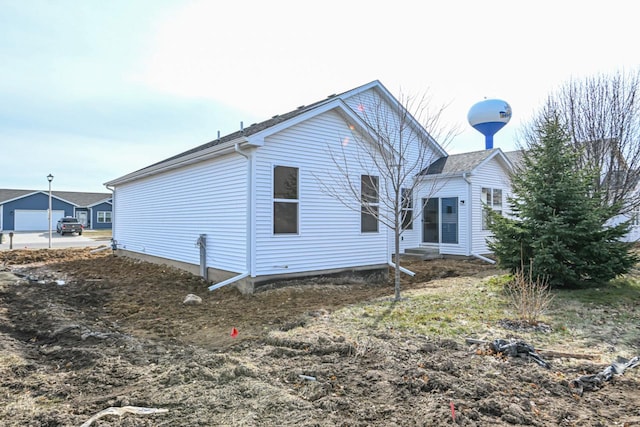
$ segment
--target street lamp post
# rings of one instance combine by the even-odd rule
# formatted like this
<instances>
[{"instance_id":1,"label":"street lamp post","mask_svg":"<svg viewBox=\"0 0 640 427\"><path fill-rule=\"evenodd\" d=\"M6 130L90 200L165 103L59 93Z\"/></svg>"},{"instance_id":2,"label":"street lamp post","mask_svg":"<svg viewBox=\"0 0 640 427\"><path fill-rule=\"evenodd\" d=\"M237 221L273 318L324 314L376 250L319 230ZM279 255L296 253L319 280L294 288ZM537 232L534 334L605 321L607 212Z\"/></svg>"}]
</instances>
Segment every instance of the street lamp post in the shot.
<instances>
[{"instance_id":1,"label":"street lamp post","mask_svg":"<svg viewBox=\"0 0 640 427\"><path fill-rule=\"evenodd\" d=\"M49 183L49 207L48 211L49 229L49 242L48 247L51 248L52 246L52 202L51 183L53 179L54 178L52 174L47 175L47 179Z\"/></svg>"}]
</instances>

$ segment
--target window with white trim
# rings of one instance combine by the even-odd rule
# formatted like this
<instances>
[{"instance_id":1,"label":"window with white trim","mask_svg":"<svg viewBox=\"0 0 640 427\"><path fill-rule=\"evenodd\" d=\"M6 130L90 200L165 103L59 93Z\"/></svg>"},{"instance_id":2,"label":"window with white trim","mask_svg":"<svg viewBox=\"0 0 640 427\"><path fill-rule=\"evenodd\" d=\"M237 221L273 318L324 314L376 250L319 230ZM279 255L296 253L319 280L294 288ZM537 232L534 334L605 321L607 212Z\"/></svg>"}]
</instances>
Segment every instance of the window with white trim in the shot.
<instances>
[{"instance_id":1,"label":"window with white trim","mask_svg":"<svg viewBox=\"0 0 640 427\"><path fill-rule=\"evenodd\" d=\"M401 222L403 230L409 230L413 229L413 198L412 189L402 188L401 191Z\"/></svg>"},{"instance_id":2,"label":"window with white trim","mask_svg":"<svg viewBox=\"0 0 640 427\"><path fill-rule=\"evenodd\" d=\"M378 232L379 230L378 222L379 204L379 177L370 175L361 175L361 232Z\"/></svg>"},{"instance_id":3,"label":"window with white trim","mask_svg":"<svg viewBox=\"0 0 640 427\"><path fill-rule=\"evenodd\" d=\"M503 201L502 189L487 188L483 187L481 190L481 199L483 204L488 207L494 210L497 214L502 215ZM488 214L483 208L482 215L482 229L487 231L488 227Z\"/></svg>"},{"instance_id":4,"label":"window with white trim","mask_svg":"<svg viewBox=\"0 0 640 427\"><path fill-rule=\"evenodd\" d=\"M112 212L110 211L98 211L97 214L97 222L100 223L111 223L112 221Z\"/></svg>"},{"instance_id":5,"label":"window with white trim","mask_svg":"<svg viewBox=\"0 0 640 427\"><path fill-rule=\"evenodd\" d=\"M274 166L273 175L273 234L298 234L299 184L298 180L299 169L294 167L280 166Z\"/></svg>"}]
</instances>

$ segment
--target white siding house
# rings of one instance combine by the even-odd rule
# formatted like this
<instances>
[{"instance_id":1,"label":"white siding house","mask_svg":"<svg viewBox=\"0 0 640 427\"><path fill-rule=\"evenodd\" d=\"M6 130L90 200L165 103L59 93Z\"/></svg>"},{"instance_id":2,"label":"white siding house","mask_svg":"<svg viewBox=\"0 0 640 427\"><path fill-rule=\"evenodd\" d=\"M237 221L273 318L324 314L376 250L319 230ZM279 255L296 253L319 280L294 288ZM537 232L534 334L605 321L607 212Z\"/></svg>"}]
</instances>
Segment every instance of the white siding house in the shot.
<instances>
[{"instance_id":1,"label":"white siding house","mask_svg":"<svg viewBox=\"0 0 640 427\"><path fill-rule=\"evenodd\" d=\"M175 265L204 275L219 286L234 282L242 291L251 292L261 284L303 276L342 273L370 274L374 278L385 278L393 250L392 231L361 213L360 200L339 200L325 190L334 187L337 169L336 152L342 156L340 166L349 170L349 180L360 189L362 176L376 176L380 190L389 187L382 174L378 174L372 159L363 161L362 146L351 142L356 132L365 142L376 138L375 128L367 121L367 113L383 103L391 111L400 111L398 102L378 80L262 122L106 183L114 193L113 239L119 253ZM439 173L424 171L419 192L412 197L413 227L403 233L402 250L430 244L444 254L467 255L486 252L478 219L475 223L472 216L480 214L481 187L499 188L510 164L500 150L489 150L467 170L451 174L447 168ZM408 134L424 145L428 163L457 158L448 154L409 116ZM434 225L423 220L420 206L436 196L438 206ZM415 156L419 149L405 151L405 157Z\"/></svg>"}]
</instances>

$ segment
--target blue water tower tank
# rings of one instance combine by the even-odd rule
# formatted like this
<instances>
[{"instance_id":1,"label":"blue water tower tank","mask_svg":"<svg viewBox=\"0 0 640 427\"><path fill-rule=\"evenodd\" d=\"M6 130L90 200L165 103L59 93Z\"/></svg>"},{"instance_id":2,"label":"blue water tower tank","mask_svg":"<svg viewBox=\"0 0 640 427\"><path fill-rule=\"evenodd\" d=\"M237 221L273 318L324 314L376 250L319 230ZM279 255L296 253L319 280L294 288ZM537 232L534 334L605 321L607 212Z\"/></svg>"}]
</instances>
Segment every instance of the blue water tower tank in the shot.
<instances>
[{"instance_id":1,"label":"blue water tower tank","mask_svg":"<svg viewBox=\"0 0 640 427\"><path fill-rule=\"evenodd\" d=\"M505 126L511 118L512 112L510 105L505 101L498 99L486 99L473 105L468 113L468 120L471 126L473 127L485 136L485 149L493 149L493 135Z\"/></svg>"}]
</instances>

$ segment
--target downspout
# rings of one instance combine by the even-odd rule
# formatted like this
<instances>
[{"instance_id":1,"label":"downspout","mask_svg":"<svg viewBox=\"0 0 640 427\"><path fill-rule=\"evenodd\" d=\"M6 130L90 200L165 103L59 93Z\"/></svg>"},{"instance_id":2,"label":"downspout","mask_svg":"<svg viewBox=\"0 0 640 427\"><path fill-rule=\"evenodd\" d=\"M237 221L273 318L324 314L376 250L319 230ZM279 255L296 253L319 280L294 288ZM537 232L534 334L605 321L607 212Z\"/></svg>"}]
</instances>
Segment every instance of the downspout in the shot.
<instances>
[{"instance_id":1,"label":"downspout","mask_svg":"<svg viewBox=\"0 0 640 427\"><path fill-rule=\"evenodd\" d=\"M412 277L414 277L416 273L405 268L406 267L399 266L400 271ZM395 268L395 264L393 262L389 261L388 264L390 266L394 268Z\"/></svg>"},{"instance_id":2,"label":"downspout","mask_svg":"<svg viewBox=\"0 0 640 427\"><path fill-rule=\"evenodd\" d=\"M113 251L117 250L117 241L115 238L115 221L116 217L115 212L116 201L115 192L115 188L108 185L105 185L106 188L111 191L112 195L111 200L112 198L112 204L111 221L112 227L111 225L112 233L111 246ZM91 217L91 222L93 225L93 217Z\"/></svg>"},{"instance_id":3,"label":"downspout","mask_svg":"<svg viewBox=\"0 0 640 427\"><path fill-rule=\"evenodd\" d=\"M246 271L228 279L212 285L207 288L211 291L233 283L249 276L252 268L253 251L252 240L253 235L252 216L253 199L251 189L252 191L252 164L250 155L240 149L240 143L234 143L234 151L247 159L247 189L246 226L247 230L246 231L247 238L246 239L246 252L247 256L246 263Z\"/></svg>"},{"instance_id":4,"label":"downspout","mask_svg":"<svg viewBox=\"0 0 640 427\"><path fill-rule=\"evenodd\" d=\"M472 253L473 247L472 241L473 235L473 214L472 191L472 183L468 176L467 172L463 172L462 176L463 180L467 183L468 187L467 188L467 249L466 251L467 255Z\"/></svg>"},{"instance_id":5,"label":"downspout","mask_svg":"<svg viewBox=\"0 0 640 427\"><path fill-rule=\"evenodd\" d=\"M483 256L479 254L474 253L471 255L481 260L491 264L495 264L496 262L496 261Z\"/></svg>"}]
</instances>

